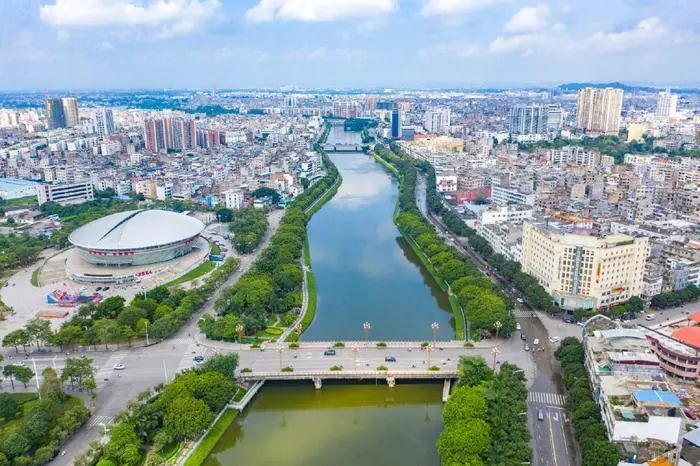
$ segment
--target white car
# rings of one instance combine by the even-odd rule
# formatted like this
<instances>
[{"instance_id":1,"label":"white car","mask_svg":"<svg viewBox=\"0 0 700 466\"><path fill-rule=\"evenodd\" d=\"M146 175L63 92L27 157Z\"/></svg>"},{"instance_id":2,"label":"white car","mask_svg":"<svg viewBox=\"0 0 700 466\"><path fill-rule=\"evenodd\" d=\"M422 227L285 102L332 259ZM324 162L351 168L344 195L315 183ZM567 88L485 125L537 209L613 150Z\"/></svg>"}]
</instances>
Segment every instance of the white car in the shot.
<instances>
[{"instance_id":1,"label":"white car","mask_svg":"<svg viewBox=\"0 0 700 466\"><path fill-rule=\"evenodd\" d=\"M113 368L115 370L123 370L125 369L125 365L122 363L118 363L120 364L116 364Z\"/></svg>"},{"instance_id":2,"label":"white car","mask_svg":"<svg viewBox=\"0 0 700 466\"><path fill-rule=\"evenodd\" d=\"M25 365L26 364L22 361L18 361L18 362L14 364L15 366L24 367Z\"/></svg>"},{"instance_id":3,"label":"white car","mask_svg":"<svg viewBox=\"0 0 700 466\"><path fill-rule=\"evenodd\" d=\"M560 338L556 336L553 336L549 338L550 343L557 343L560 339Z\"/></svg>"},{"instance_id":4,"label":"white car","mask_svg":"<svg viewBox=\"0 0 700 466\"><path fill-rule=\"evenodd\" d=\"M533 341L533 346L535 346L539 345L539 339L537 338L536 337Z\"/></svg>"},{"instance_id":5,"label":"white car","mask_svg":"<svg viewBox=\"0 0 700 466\"><path fill-rule=\"evenodd\" d=\"M520 331L521 329L521 325L520 323L516 323L516 330Z\"/></svg>"},{"instance_id":6,"label":"white car","mask_svg":"<svg viewBox=\"0 0 700 466\"><path fill-rule=\"evenodd\" d=\"M655 317L655 315L653 314L647 314L644 318L646 319L644 320L650 321L654 319Z\"/></svg>"}]
</instances>

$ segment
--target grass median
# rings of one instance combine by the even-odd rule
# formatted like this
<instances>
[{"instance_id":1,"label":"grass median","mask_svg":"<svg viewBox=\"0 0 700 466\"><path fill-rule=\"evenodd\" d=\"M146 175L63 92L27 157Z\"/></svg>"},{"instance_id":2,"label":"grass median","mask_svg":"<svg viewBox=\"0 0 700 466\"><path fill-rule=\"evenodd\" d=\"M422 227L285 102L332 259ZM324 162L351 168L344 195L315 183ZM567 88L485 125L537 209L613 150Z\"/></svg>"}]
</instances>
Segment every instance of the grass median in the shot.
<instances>
[{"instance_id":1,"label":"grass median","mask_svg":"<svg viewBox=\"0 0 700 466\"><path fill-rule=\"evenodd\" d=\"M191 281L204 275L212 271L216 266L214 262L207 260L195 268L178 278L166 284L167 287L174 286Z\"/></svg>"},{"instance_id":2,"label":"grass median","mask_svg":"<svg viewBox=\"0 0 700 466\"><path fill-rule=\"evenodd\" d=\"M199 466L205 461L228 428L238 415L238 411L233 409L227 409L211 428L189 457L184 464L186 466Z\"/></svg>"}]
</instances>

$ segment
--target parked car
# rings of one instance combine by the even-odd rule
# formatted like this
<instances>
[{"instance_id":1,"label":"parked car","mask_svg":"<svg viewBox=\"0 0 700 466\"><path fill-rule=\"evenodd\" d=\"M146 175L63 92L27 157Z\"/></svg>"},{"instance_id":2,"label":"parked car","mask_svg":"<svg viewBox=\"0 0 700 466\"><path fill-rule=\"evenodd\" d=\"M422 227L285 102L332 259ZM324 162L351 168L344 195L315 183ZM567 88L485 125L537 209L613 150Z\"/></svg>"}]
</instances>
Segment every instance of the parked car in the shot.
<instances>
[{"instance_id":1,"label":"parked car","mask_svg":"<svg viewBox=\"0 0 700 466\"><path fill-rule=\"evenodd\" d=\"M125 364L121 363L117 363L119 364L114 365L113 369L116 370L124 370L125 368Z\"/></svg>"},{"instance_id":2,"label":"parked car","mask_svg":"<svg viewBox=\"0 0 700 466\"><path fill-rule=\"evenodd\" d=\"M527 338L525 333L521 333L520 336L521 340L525 341Z\"/></svg>"},{"instance_id":3,"label":"parked car","mask_svg":"<svg viewBox=\"0 0 700 466\"><path fill-rule=\"evenodd\" d=\"M542 410L540 409L538 409L537 417L539 421L543 421L544 419L544 415Z\"/></svg>"},{"instance_id":4,"label":"parked car","mask_svg":"<svg viewBox=\"0 0 700 466\"><path fill-rule=\"evenodd\" d=\"M561 339L557 336L553 336L549 338L550 343L556 343Z\"/></svg>"},{"instance_id":5,"label":"parked car","mask_svg":"<svg viewBox=\"0 0 700 466\"><path fill-rule=\"evenodd\" d=\"M386 356L385 358L385 362L396 362L396 358L393 356Z\"/></svg>"},{"instance_id":6,"label":"parked car","mask_svg":"<svg viewBox=\"0 0 700 466\"><path fill-rule=\"evenodd\" d=\"M569 317L565 317L561 320L563 320L563 322L567 323L571 323L575 322Z\"/></svg>"},{"instance_id":7,"label":"parked car","mask_svg":"<svg viewBox=\"0 0 700 466\"><path fill-rule=\"evenodd\" d=\"M539 345L539 339L537 338L536 337L533 341L533 345L535 346Z\"/></svg>"},{"instance_id":8,"label":"parked car","mask_svg":"<svg viewBox=\"0 0 700 466\"><path fill-rule=\"evenodd\" d=\"M530 349L529 345L527 344L525 344L524 349L525 351L529 351Z\"/></svg>"},{"instance_id":9,"label":"parked car","mask_svg":"<svg viewBox=\"0 0 700 466\"><path fill-rule=\"evenodd\" d=\"M200 364L205 361L203 360L205 359L204 356L200 355L196 355L197 356L194 356L193 360L196 364Z\"/></svg>"},{"instance_id":10,"label":"parked car","mask_svg":"<svg viewBox=\"0 0 700 466\"><path fill-rule=\"evenodd\" d=\"M516 330L520 331L521 329L521 325L520 323L516 323Z\"/></svg>"},{"instance_id":11,"label":"parked car","mask_svg":"<svg viewBox=\"0 0 700 466\"><path fill-rule=\"evenodd\" d=\"M647 314L644 318L646 319L644 320L650 321L654 319L655 318L655 314Z\"/></svg>"},{"instance_id":12,"label":"parked car","mask_svg":"<svg viewBox=\"0 0 700 466\"><path fill-rule=\"evenodd\" d=\"M336 354L336 350L332 349L328 349L324 351L324 356L335 356Z\"/></svg>"}]
</instances>

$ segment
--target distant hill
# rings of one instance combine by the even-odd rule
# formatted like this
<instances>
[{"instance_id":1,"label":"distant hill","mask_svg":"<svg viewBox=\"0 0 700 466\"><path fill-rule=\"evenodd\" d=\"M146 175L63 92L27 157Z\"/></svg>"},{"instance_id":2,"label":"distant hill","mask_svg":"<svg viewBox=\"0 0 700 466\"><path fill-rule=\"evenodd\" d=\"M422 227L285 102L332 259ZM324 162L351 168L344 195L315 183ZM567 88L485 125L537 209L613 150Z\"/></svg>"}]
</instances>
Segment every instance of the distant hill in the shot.
<instances>
[{"instance_id":1,"label":"distant hill","mask_svg":"<svg viewBox=\"0 0 700 466\"><path fill-rule=\"evenodd\" d=\"M626 92L657 92L663 89L662 87L638 86L630 85L615 81L616 82L600 83L565 83L558 86L557 89L563 92L574 92L586 87L601 88L608 88L606 87L621 89ZM700 93L700 89L696 88L672 88L671 91L678 93L693 94Z\"/></svg>"}]
</instances>

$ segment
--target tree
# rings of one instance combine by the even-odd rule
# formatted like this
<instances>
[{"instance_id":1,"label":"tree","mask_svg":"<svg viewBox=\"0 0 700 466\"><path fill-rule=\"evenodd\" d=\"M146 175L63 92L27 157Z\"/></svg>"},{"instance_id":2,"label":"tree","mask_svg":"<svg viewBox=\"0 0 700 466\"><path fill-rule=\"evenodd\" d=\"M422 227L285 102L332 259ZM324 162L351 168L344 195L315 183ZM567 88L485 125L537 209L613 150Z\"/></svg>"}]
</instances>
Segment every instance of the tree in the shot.
<instances>
[{"instance_id":1,"label":"tree","mask_svg":"<svg viewBox=\"0 0 700 466\"><path fill-rule=\"evenodd\" d=\"M31 379L35 375L33 371L27 367L19 366L14 366L14 377L23 384L26 390L28 383Z\"/></svg>"},{"instance_id":2,"label":"tree","mask_svg":"<svg viewBox=\"0 0 700 466\"><path fill-rule=\"evenodd\" d=\"M61 373L61 380L63 381L70 380L71 387L74 387L76 383L81 388L90 390L91 387L95 385L94 376L94 368L92 365L93 360L86 357L82 357L78 358L67 358L65 361L65 365Z\"/></svg>"},{"instance_id":3,"label":"tree","mask_svg":"<svg viewBox=\"0 0 700 466\"><path fill-rule=\"evenodd\" d=\"M442 415L445 426L460 421L474 419L486 419L487 406L483 387L477 386L472 387L466 386L460 386L454 389L443 409Z\"/></svg>"},{"instance_id":4,"label":"tree","mask_svg":"<svg viewBox=\"0 0 700 466\"><path fill-rule=\"evenodd\" d=\"M173 437L178 440L185 439L194 439L203 433L215 417L205 402L194 398L190 396L184 396L176 399L168 406L164 419L164 426Z\"/></svg>"},{"instance_id":5,"label":"tree","mask_svg":"<svg viewBox=\"0 0 700 466\"><path fill-rule=\"evenodd\" d=\"M476 386L493 378L493 372L482 356L474 356L470 357L466 356L461 356L458 368L459 384L471 387Z\"/></svg>"},{"instance_id":6,"label":"tree","mask_svg":"<svg viewBox=\"0 0 700 466\"><path fill-rule=\"evenodd\" d=\"M49 321L36 318L28 321L25 327L27 333L30 337L34 339L38 350L40 347L41 341L48 341L52 334Z\"/></svg>"},{"instance_id":7,"label":"tree","mask_svg":"<svg viewBox=\"0 0 700 466\"><path fill-rule=\"evenodd\" d=\"M65 398L65 396L61 382L55 370L51 367L47 367L42 371L43 381L40 387L40 392L43 398L56 401L60 401Z\"/></svg>"},{"instance_id":8,"label":"tree","mask_svg":"<svg viewBox=\"0 0 700 466\"><path fill-rule=\"evenodd\" d=\"M2 445L2 451L11 458L15 458L29 452L31 448L31 444L27 438L21 433L16 431L10 434L5 440Z\"/></svg>"},{"instance_id":9,"label":"tree","mask_svg":"<svg viewBox=\"0 0 700 466\"><path fill-rule=\"evenodd\" d=\"M141 457L140 449L141 441L131 425L126 422L118 422L112 428L110 432L109 440L104 447L104 455L109 459L120 465L127 466L137 465Z\"/></svg>"},{"instance_id":10,"label":"tree","mask_svg":"<svg viewBox=\"0 0 700 466\"><path fill-rule=\"evenodd\" d=\"M19 408L19 404L13 396L8 393L0 393L0 418L3 418L6 422L14 418Z\"/></svg>"},{"instance_id":11,"label":"tree","mask_svg":"<svg viewBox=\"0 0 700 466\"><path fill-rule=\"evenodd\" d=\"M104 318L95 321L92 327L92 330L96 337L96 342L104 344L106 351L108 348L108 343L120 340L121 334L120 327L117 321L109 318Z\"/></svg>"},{"instance_id":12,"label":"tree","mask_svg":"<svg viewBox=\"0 0 700 466\"><path fill-rule=\"evenodd\" d=\"M68 324L66 325L62 325L60 329L54 334L52 339L55 344L59 345L62 349L65 347L71 348L79 344L85 333L83 328L77 325Z\"/></svg>"},{"instance_id":13,"label":"tree","mask_svg":"<svg viewBox=\"0 0 700 466\"><path fill-rule=\"evenodd\" d=\"M227 223L231 221L233 218L233 210L226 208L221 208L216 211L216 216L218 221L223 223Z\"/></svg>"},{"instance_id":14,"label":"tree","mask_svg":"<svg viewBox=\"0 0 700 466\"><path fill-rule=\"evenodd\" d=\"M443 464L463 464L481 456L488 450L490 443L490 427L484 420L478 419L456 422L444 428L437 442L437 448L440 454Z\"/></svg>"},{"instance_id":15,"label":"tree","mask_svg":"<svg viewBox=\"0 0 700 466\"><path fill-rule=\"evenodd\" d=\"M201 371L205 372L210 371L218 372L227 377L233 379L235 376L235 370L238 364L238 354L234 353L223 355L217 355L211 358L207 359L201 367Z\"/></svg>"},{"instance_id":16,"label":"tree","mask_svg":"<svg viewBox=\"0 0 700 466\"><path fill-rule=\"evenodd\" d=\"M13 346L18 354L18 346L22 345L25 350L30 341L30 337L26 330L22 329L18 329L9 333L3 338L2 345L4 347Z\"/></svg>"}]
</instances>

